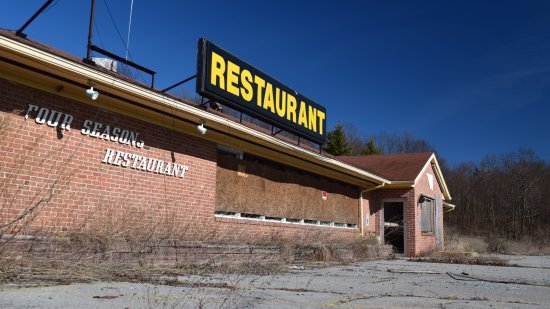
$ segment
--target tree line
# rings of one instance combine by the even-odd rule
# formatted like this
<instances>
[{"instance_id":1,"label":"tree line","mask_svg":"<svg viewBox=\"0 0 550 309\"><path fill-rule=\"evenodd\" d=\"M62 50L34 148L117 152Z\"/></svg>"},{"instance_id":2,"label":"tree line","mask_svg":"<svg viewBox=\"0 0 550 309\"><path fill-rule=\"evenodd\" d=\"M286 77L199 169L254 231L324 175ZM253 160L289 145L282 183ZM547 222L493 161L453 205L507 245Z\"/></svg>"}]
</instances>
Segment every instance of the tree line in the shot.
<instances>
[{"instance_id":1,"label":"tree line","mask_svg":"<svg viewBox=\"0 0 550 309\"><path fill-rule=\"evenodd\" d=\"M550 234L550 164L540 159L532 150L520 149L516 152L499 155L488 155L478 163L462 163L444 170L444 175L453 196L453 202L457 205L456 209L445 217L446 223L465 233L477 235L501 237L508 239L521 239L525 238L546 242Z\"/></svg>"},{"instance_id":2,"label":"tree line","mask_svg":"<svg viewBox=\"0 0 550 309\"><path fill-rule=\"evenodd\" d=\"M451 166L438 154L438 160L442 168L445 180L451 192L452 202L457 207L452 211L444 216L446 226L465 234L512 239L528 239L546 243L550 235L550 164L539 158L531 149L519 149L515 152L498 155L488 155L479 162L465 162ZM328 133L325 150L332 155L361 155L430 152L436 152L435 148L426 141L415 137L408 133L394 134L382 133L364 138L360 136L352 125L339 125Z\"/></svg>"},{"instance_id":3,"label":"tree line","mask_svg":"<svg viewBox=\"0 0 550 309\"><path fill-rule=\"evenodd\" d=\"M354 125L349 124L343 125L338 123L333 130L327 132L327 142L324 148L329 154L337 156L340 155L360 155L385 154L408 153L435 152L435 149L427 141L415 137L409 133L405 132L398 134L384 132L364 138L360 135Z\"/></svg>"}]
</instances>

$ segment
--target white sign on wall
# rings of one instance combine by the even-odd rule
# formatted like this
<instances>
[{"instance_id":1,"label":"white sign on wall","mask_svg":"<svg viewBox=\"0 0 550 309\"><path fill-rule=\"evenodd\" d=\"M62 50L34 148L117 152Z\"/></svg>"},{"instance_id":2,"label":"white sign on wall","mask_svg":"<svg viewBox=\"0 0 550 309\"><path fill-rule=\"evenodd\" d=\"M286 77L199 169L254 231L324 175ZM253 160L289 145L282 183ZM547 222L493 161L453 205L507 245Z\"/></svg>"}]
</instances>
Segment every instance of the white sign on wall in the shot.
<instances>
[{"instance_id":1,"label":"white sign on wall","mask_svg":"<svg viewBox=\"0 0 550 309\"><path fill-rule=\"evenodd\" d=\"M160 160L127 152L117 151L107 148L102 162L107 164L125 167L129 167L133 169L170 176L183 178L186 172L189 168L185 165L167 162Z\"/></svg>"},{"instance_id":2,"label":"white sign on wall","mask_svg":"<svg viewBox=\"0 0 550 309\"><path fill-rule=\"evenodd\" d=\"M429 184L430 190L433 190L434 188L433 175L429 173L427 173L428 182Z\"/></svg>"}]
</instances>

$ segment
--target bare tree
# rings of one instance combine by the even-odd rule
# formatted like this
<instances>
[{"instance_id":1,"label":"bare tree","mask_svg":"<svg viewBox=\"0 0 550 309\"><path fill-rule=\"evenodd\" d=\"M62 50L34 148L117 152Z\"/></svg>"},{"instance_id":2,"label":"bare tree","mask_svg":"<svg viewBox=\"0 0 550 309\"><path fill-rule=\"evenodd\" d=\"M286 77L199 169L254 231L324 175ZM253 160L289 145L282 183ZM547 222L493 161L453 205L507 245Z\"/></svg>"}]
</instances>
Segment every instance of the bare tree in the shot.
<instances>
[{"instance_id":1,"label":"bare tree","mask_svg":"<svg viewBox=\"0 0 550 309\"><path fill-rule=\"evenodd\" d=\"M351 155L360 155L365 145L364 141L362 138L355 125L350 123L347 123L342 125L346 135L346 139L348 144L351 148Z\"/></svg>"},{"instance_id":2,"label":"bare tree","mask_svg":"<svg viewBox=\"0 0 550 309\"><path fill-rule=\"evenodd\" d=\"M499 237L510 239L521 239L525 238L535 241L542 242L547 241L550 229L550 167L547 163L538 158L532 150L519 149L519 151L498 156L488 154L479 164L471 163L463 163L445 171L446 180L452 191L454 203L459 206L445 217L447 224L469 234Z\"/></svg>"},{"instance_id":3,"label":"bare tree","mask_svg":"<svg viewBox=\"0 0 550 309\"><path fill-rule=\"evenodd\" d=\"M389 154L398 153L410 153L431 152L435 152L434 147L429 144L426 140L417 138L407 132L404 132L400 134L382 132L374 136L377 145L381 148L383 153Z\"/></svg>"}]
</instances>

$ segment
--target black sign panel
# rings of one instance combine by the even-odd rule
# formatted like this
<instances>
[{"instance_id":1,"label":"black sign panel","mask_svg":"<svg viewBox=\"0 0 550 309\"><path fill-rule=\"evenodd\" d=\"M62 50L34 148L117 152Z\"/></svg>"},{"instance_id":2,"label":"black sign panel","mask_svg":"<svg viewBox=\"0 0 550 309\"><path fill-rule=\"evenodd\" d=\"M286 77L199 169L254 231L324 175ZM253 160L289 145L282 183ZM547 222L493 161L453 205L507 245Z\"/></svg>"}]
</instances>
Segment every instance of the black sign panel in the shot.
<instances>
[{"instance_id":1,"label":"black sign panel","mask_svg":"<svg viewBox=\"0 0 550 309\"><path fill-rule=\"evenodd\" d=\"M245 112L283 129L315 142L322 144L326 138L326 112L325 108L236 57L206 39L199 39L198 58L197 92L203 96L222 103L234 108Z\"/></svg>"}]
</instances>

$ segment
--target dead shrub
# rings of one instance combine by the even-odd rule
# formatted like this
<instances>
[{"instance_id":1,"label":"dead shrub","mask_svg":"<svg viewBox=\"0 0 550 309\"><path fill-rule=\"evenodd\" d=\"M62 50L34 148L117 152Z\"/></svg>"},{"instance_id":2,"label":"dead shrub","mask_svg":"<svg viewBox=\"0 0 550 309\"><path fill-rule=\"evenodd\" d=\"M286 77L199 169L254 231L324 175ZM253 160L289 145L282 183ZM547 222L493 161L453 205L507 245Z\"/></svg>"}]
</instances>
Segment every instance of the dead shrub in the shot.
<instances>
[{"instance_id":1,"label":"dead shrub","mask_svg":"<svg viewBox=\"0 0 550 309\"><path fill-rule=\"evenodd\" d=\"M488 252L488 245L486 241L482 237L468 236L459 233L449 228L445 232L445 251L452 252L473 252L484 253Z\"/></svg>"},{"instance_id":2,"label":"dead shrub","mask_svg":"<svg viewBox=\"0 0 550 309\"><path fill-rule=\"evenodd\" d=\"M104 233L95 233L83 231L77 231L73 232L69 232L67 236L67 241L59 243L68 251L75 252L84 252L82 251L93 253L104 253L111 249L114 242L114 239L113 239Z\"/></svg>"},{"instance_id":3,"label":"dead shrub","mask_svg":"<svg viewBox=\"0 0 550 309\"><path fill-rule=\"evenodd\" d=\"M320 243L309 246L313 251L314 260L324 262L337 261L341 261L342 259L337 249L334 245L335 244L326 244Z\"/></svg>"},{"instance_id":4,"label":"dead shrub","mask_svg":"<svg viewBox=\"0 0 550 309\"><path fill-rule=\"evenodd\" d=\"M199 241L188 232L195 232L187 226L180 227L168 218L161 222L139 220L144 214L128 215L122 221L108 211L101 217L92 217L76 227L68 230L60 237L42 237L37 234L29 236L28 240L18 247L15 241L9 248L0 244L1 252L14 252L11 257L23 256L17 259L9 258L3 253L0 257L0 271L11 269L9 274L3 273L8 278L18 278L27 276L31 280L40 280L45 277L54 279L78 281L80 277L91 282L99 280L125 280L135 282L154 282L161 276L176 276L184 274L204 275L211 273L250 274L271 274L286 270L289 263L339 263L375 257L381 252L372 245L378 243L375 237L345 239L334 239L330 232L322 231L315 232L308 230L300 234L290 234L283 236L279 233L275 232L260 239L242 241L245 237L235 238L232 232L227 238L218 231L207 235L205 241ZM4 280L0 272L0 282Z\"/></svg>"},{"instance_id":5,"label":"dead shrub","mask_svg":"<svg viewBox=\"0 0 550 309\"><path fill-rule=\"evenodd\" d=\"M469 252L488 253L511 254L536 255L546 255L550 254L550 244L546 238L542 237L537 237L533 238L525 237L519 240L509 239L495 235L487 237L464 235L452 229L447 229L445 237L445 251L450 252Z\"/></svg>"},{"instance_id":6,"label":"dead shrub","mask_svg":"<svg viewBox=\"0 0 550 309\"><path fill-rule=\"evenodd\" d=\"M494 253L507 253L508 251L508 244L506 240L502 238L498 237L492 237L487 239L488 246L487 247L488 251Z\"/></svg>"},{"instance_id":7,"label":"dead shrub","mask_svg":"<svg viewBox=\"0 0 550 309\"><path fill-rule=\"evenodd\" d=\"M330 261L339 260L334 244L331 240L327 239L328 240L318 241L324 238L313 234L307 235L302 235L301 237L287 238L277 234L270 238L270 241L276 246L281 259L286 263L293 263L297 261L303 262L310 261Z\"/></svg>"},{"instance_id":8,"label":"dead shrub","mask_svg":"<svg viewBox=\"0 0 550 309\"><path fill-rule=\"evenodd\" d=\"M383 247L378 244L378 239L374 235L369 235L364 238L351 242L351 247L353 251L354 257L356 259L368 259L384 257L387 255Z\"/></svg>"},{"instance_id":9,"label":"dead shrub","mask_svg":"<svg viewBox=\"0 0 550 309\"><path fill-rule=\"evenodd\" d=\"M287 263L293 263L295 260L297 255L298 249L298 245L294 243L286 242L278 242L277 245L279 253L283 261Z\"/></svg>"},{"instance_id":10,"label":"dead shrub","mask_svg":"<svg viewBox=\"0 0 550 309\"><path fill-rule=\"evenodd\" d=\"M376 236L367 236L363 238L353 238L349 239L331 238L326 235L306 235L289 239L279 237L270 239L276 245L282 260L287 263L302 262L306 262L310 261L317 262L340 262L355 261L363 259L367 259L387 257L390 252L386 246L379 246Z\"/></svg>"},{"instance_id":11,"label":"dead shrub","mask_svg":"<svg viewBox=\"0 0 550 309\"><path fill-rule=\"evenodd\" d=\"M502 253L511 254L536 255L550 255L550 246L545 239L535 239L525 238L520 240L503 240L500 248Z\"/></svg>"}]
</instances>

